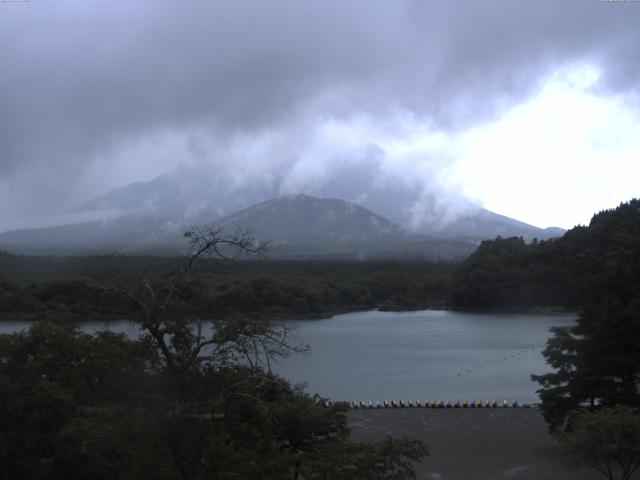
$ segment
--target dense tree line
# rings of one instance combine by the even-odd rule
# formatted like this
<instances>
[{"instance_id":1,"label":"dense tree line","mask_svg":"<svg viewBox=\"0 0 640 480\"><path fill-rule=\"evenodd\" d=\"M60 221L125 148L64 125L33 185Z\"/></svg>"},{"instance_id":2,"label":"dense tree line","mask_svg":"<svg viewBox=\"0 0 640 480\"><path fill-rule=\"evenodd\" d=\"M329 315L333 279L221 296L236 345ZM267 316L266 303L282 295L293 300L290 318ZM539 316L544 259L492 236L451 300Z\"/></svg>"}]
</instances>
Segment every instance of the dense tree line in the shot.
<instances>
[{"instance_id":1,"label":"dense tree line","mask_svg":"<svg viewBox=\"0 0 640 480\"><path fill-rule=\"evenodd\" d=\"M210 318L221 318L230 313L241 313L272 318L315 317L348 311L378 308L402 310L443 306L446 302L448 277L452 265L420 262L289 262L264 260L254 261L223 262L219 265L205 262L194 267L192 276L180 285L178 296L184 303L183 308ZM177 259L138 257L96 257L57 259L50 257L24 257L5 254L0 260L0 312L4 318L41 318L47 315L65 315L78 319L101 315L123 317L131 310L130 299L113 294L116 287L134 288L146 278L167 275L165 269L175 271ZM56 275L55 266L62 266Z\"/></svg>"},{"instance_id":2,"label":"dense tree line","mask_svg":"<svg viewBox=\"0 0 640 480\"><path fill-rule=\"evenodd\" d=\"M574 309L590 303L601 302L612 296L626 302L636 295L640 286L640 201L633 200L614 209L601 212L593 216L589 226L578 226L568 231L563 237L545 241L535 241L528 244L521 238L500 238L482 243L477 250L454 271L451 284L450 299L452 306L459 308L473 308L563 306Z\"/></svg>"}]
</instances>

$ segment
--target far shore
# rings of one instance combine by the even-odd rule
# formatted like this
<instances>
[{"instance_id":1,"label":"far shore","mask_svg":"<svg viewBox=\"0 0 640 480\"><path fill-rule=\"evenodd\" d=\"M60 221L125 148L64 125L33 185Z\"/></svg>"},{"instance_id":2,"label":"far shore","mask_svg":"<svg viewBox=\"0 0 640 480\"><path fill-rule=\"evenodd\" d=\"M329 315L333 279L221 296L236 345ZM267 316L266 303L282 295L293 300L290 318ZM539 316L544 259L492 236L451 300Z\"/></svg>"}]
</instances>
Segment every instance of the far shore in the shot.
<instances>
[{"instance_id":1,"label":"far shore","mask_svg":"<svg viewBox=\"0 0 640 480\"><path fill-rule=\"evenodd\" d=\"M237 314L252 318L258 318L273 321L318 320L330 318L340 315L372 311L395 313L429 311L445 311L466 312L482 314L511 314L548 316L577 314L576 312L561 306L553 306L518 308L514 307L495 309L457 309L450 306L437 305L439 306L421 306L417 308L387 308L383 306L370 309L357 308L353 309L336 309L327 311L298 313L292 312L236 312L196 313L192 315L208 320L222 320L229 315ZM40 321L52 318L64 318L73 322L94 321L114 321L125 320L121 314L106 314L98 312L91 312L84 314L61 312L22 312L0 311L0 322L9 321Z\"/></svg>"}]
</instances>

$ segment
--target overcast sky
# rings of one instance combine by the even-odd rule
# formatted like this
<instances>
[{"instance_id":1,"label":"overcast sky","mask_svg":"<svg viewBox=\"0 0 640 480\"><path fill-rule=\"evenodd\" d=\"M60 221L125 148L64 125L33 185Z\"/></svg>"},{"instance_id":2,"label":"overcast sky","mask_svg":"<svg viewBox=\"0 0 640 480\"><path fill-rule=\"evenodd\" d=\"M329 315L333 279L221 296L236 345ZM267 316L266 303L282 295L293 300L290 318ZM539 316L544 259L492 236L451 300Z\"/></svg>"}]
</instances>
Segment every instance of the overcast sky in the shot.
<instances>
[{"instance_id":1,"label":"overcast sky","mask_svg":"<svg viewBox=\"0 0 640 480\"><path fill-rule=\"evenodd\" d=\"M128 0L90 1L32 0L0 3L0 226L22 218L50 216L116 187L152 178L179 165L205 164L234 173L238 179L277 178L282 193L308 190L314 182L333 183L348 163L374 161L377 174L410 184L418 182L445 204L455 204L462 196L499 213L537 225L566 227L588 222L593 212L640 195L640 2L588 0L446 0L442 1L380 0L236 0L224 1Z\"/></svg>"}]
</instances>

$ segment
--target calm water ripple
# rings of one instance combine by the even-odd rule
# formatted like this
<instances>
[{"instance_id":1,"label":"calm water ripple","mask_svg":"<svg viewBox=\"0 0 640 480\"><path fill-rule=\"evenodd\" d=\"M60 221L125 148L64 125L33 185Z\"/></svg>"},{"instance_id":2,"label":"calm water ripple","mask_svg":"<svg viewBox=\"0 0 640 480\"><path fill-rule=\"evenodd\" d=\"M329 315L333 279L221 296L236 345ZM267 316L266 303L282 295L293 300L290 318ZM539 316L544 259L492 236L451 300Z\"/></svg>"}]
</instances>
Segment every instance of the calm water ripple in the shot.
<instances>
[{"instance_id":1,"label":"calm water ripple","mask_svg":"<svg viewBox=\"0 0 640 480\"><path fill-rule=\"evenodd\" d=\"M295 329L296 341L312 346L309 354L290 357L275 366L277 372L295 382L307 382L308 390L333 399L350 400L401 399L405 400L428 399L457 400L516 399L522 402L537 402L537 384L530 380L530 374L550 371L541 354L552 326L568 326L575 323L576 315L550 316L439 311L397 312L368 311L346 314L324 319L286 322ZM138 336L138 327L130 321L88 322L81 324L84 331L94 331L105 328L124 333L133 338ZM0 322L0 333L28 328L28 322L9 322Z\"/></svg>"}]
</instances>

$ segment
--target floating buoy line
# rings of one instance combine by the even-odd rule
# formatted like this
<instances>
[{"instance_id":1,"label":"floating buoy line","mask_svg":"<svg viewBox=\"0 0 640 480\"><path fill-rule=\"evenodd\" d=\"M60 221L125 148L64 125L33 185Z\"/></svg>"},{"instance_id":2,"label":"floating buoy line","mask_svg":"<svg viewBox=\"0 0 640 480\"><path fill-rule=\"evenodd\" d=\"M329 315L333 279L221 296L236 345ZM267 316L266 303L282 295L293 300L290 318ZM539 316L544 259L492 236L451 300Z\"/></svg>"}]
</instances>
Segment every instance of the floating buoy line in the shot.
<instances>
[{"instance_id":1,"label":"floating buoy line","mask_svg":"<svg viewBox=\"0 0 640 480\"><path fill-rule=\"evenodd\" d=\"M499 367L503 364L524 358L528 355L537 354L541 354L540 350L534 347L529 347L513 352L501 358L489 362L485 364L478 364L471 366L468 368L464 367L457 372L456 376L460 377L469 374L474 375L478 374L481 369L485 372L492 369L492 368Z\"/></svg>"},{"instance_id":2,"label":"floating buoy line","mask_svg":"<svg viewBox=\"0 0 640 480\"><path fill-rule=\"evenodd\" d=\"M539 405L535 403L521 403L516 400L510 401L504 400L501 402L494 400L453 401L447 400L384 400L382 401L378 400L338 402L331 400L325 402L327 406L331 406L337 403L346 403L352 409L374 409L397 408L440 408L444 409L451 408L457 408L461 409L468 408L535 408Z\"/></svg>"},{"instance_id":3,"label":"floating buoy line","mask_svg":"<svg viewBox=\"0 0 640 480\"><path fill-rule=\"evenodd\" d=\"M340 402L332 400L324 402L328 407L337 403L347 404L350 409L374 409L397 408L440 408L445 409L450 408L454 409L475 408L538 408L538 403L522 403L516 400L503 400L500 402L497 400L466 400L462 401L458 400L453 401L447 400L392 400L344 401ZM503 363L515 360L522 356L539 352L537 348L527 347L527 348L513 352L505 356L501 359L497 359L484 365L476 365L470 368L466 369L466 373L473 374L484 368L489 369L496 367ZM455 375L460 376L466 375L462 369Z\"/></svg>"}]
</instances>

